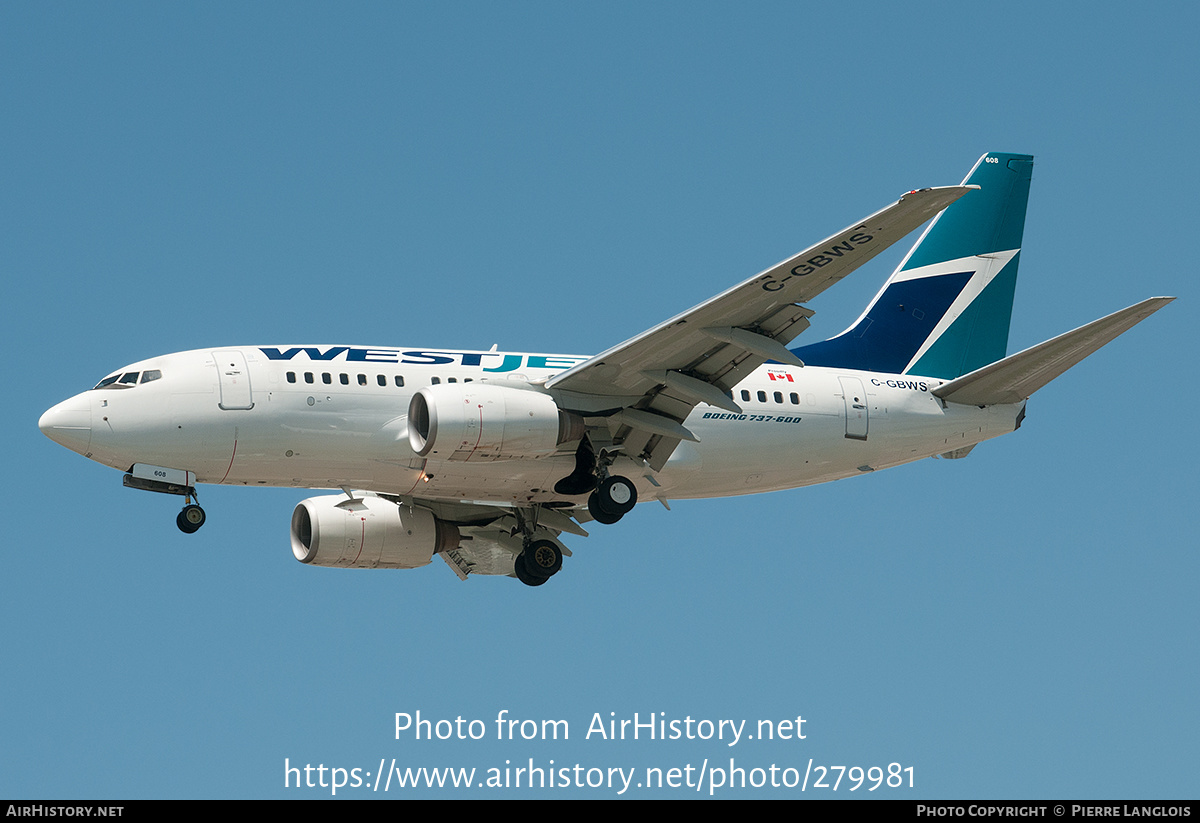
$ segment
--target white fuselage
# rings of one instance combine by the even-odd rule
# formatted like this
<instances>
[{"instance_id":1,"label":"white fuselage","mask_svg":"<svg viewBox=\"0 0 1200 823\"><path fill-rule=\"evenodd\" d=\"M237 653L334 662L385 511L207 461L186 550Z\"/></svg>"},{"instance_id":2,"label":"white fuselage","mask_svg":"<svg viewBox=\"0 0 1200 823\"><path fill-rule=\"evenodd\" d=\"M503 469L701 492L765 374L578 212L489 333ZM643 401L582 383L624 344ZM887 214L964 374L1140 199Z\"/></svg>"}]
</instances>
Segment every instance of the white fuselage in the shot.
<instances>
[{"instance_id":1,"label":"white fuselage","mask_svg":"<svg viewBox=\"0 0 1200 823\"><path fill-rule=\"evenodd\" d=\"M414 391L439 383L513 379L538 383L587 358L578 356L317 346L313 347L234 347L169 354L127 366L122 374L161 372L156 379L87 391L48 410L39 424L52 438L91 459L124 471L139 463L191 471L199 483L310 488L350 487L421 498L522 504L577 499L555 494L552 487L575 467L573 446L548 457L478 463L424 460L413 454L407 435L407 410ZM622 457L617 464L637 484L642 499L715 497L770 491L829 481L957 450L1014 430L1024 403L979 408L944 403L930 393L941 380L814 367L799 368L770 364L760 367L731 393L742 415L700 404L683 423L699 442L682 441L660 473Z\"/></svg>"}]
</instances>

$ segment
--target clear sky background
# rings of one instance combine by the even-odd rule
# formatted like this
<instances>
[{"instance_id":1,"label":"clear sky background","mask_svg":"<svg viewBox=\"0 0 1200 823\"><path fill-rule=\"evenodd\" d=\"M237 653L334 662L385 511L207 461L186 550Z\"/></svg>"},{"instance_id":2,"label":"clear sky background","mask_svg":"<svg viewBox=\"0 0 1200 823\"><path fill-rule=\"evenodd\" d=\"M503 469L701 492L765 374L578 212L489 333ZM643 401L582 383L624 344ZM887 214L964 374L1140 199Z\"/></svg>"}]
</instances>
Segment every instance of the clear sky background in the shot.
<instances>
[{"instance_id":1,"label":"clear sky background","mask_svg":"<svg viewBox=\"0 0 1200 823\"><path fill-rule=\"evenodd\" d=\"M406 766L517 767L709 767L913 766L915 788L874 792L889 797L1193 797L1200 794L1197 505L1196 382L1197 11L1195 4L711 3L14 3L0 5L0 202L6 444L0 570L0 797L329 797L329 789L284 789L284 763L376 771L382 758ZM596 527L550 584L532 590L507 577L459 580L440 562L409 573L310 569L292 559L286 529L300 491L203 487L208 524L192 537L175 529L178 499L123 489L120 474L51 443L36 430L39 413L128 363L163 352L241 344L326 343L595 353L703 300L918 187L957 184L984 151L1029 152L1037 157L1009 349L1014 352L1154 294L1181 298L1032 398L1023 428L956 461L926 461L824 486L740 499L642 505L615 527ZM585 741L592 715L617 718L805 720L803 741ZM854 319L904 253L904 242L820 297L806 343L837 333ZM483 741L395 740L393 714L421 711L422 717L486 721ZM496 741L494 719L502 709L515 719L567 719L569 741ZM614 797L608 788L537 790L535 796ZM694 789L641 790L635 796L692 797ZM799 791L761 789L748 796L799 796Z\"/></svg>"}]
</instances>

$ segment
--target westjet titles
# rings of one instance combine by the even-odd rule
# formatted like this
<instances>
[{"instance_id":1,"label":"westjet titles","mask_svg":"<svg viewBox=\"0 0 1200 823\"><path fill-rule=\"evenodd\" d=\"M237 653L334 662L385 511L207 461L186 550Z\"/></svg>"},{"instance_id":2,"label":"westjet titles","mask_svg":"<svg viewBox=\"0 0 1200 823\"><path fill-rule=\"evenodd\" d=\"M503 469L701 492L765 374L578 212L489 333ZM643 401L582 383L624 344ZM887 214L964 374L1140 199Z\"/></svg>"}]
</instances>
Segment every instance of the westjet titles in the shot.
<instances>
[{"instance_id":1,"label":"westjet titles","mask_svg":"<svg viewBox=\"0 0 1200 823\"><path fill-rule=\"evenodd\" d=\"M271 361L290 361L301 355L314 362L328 362L342 360L348 362L407 364L412 365L438 365L453 364L468 367L482 367L482 371L492 373L510 372L520 368L562 370L586 361L586 356L528 354L497 352L428 350L420 351L402 351L398 349L334 346L330 347L293 347L282 349L275 347L259 347L260 351ZM489 358L488 365L484 365L484 358Z\"/></svg>"}]
</instances>

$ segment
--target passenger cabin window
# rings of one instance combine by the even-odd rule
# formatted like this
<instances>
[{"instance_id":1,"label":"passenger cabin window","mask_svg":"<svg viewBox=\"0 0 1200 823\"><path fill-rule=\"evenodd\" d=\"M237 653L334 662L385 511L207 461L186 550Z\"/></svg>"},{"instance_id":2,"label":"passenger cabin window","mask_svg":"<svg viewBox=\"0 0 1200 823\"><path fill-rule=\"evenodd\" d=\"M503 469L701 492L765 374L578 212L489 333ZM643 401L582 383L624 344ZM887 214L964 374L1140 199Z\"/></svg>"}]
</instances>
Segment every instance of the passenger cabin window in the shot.
<instances>
[{"instance_id":1,"label":"passenger cabin window","mask_svg":"<svg viewBox=\"0 0 1200 823\"><path fill-rule=\"evenodd\" d=\"M742 401L750 401L751 395L748 390L742 390L740 393Z\"/></svg>"},{"instance_id":2,"label":"passenger cabin window","mask_svg":"<svg viewBox=\"0 0 1200 823\"><path fill-rule=\"evenodd\" d=\"M441 382L439 377L432 377L431 380L431 385L437 385Z\"/></svg>"},{"instance_id":3,"label":"passenger cabin window","mask_svg":"<svg viewBox=\"0 0 1200 823\"><path fill-rule=\"evenodd\" d=\"M138 382L139 373L114 374L97 384L94 388L128 388ZM140 374L142 383L150 382L161 378L161 370L149 370ZM344 386L352 385L351 375L341 372L337 377L337 382ZM335 382L333 373L320 373L320 381L326 385L331 385ZM388 375L378 374L375 382L381 387L386 387L390 384ZM369 376L365 374L358 374L355 382L360 386L369 386ZM292 370L285 373L287 383L294 384L298 382L298 374ZM304 372L303 377L305 383L312 384L316 382L316 375L311 372ZM405 387L405 378L400 375L394 375L395 387ZM438 383L440 378L433 378L433 383Z\"/></svg>"},{"instance_id":4,"label":"passenger cabin window","mask_svg":"<svg viewBox=\"0 0 1200 823\"><path fill-rule=\"evenodd\" d=\"M775 392L773 396L776 403L783 404L783 397L781 392Z\"/></svg>"},{"instance_id":5,"label":"passenger cabin window","mask_svg":"<svg viewBox=\"0 0 1200 823\"><path fill-rule=\"evenodd\" d=\"M789 397L790 401L793 405L799 405L800 401L797 393L790 393Z\"/></svg>"},{"instance_id":6,"label":"passenger cabin window","mask_svg":"<svg viewBox=\"0 0 1200 823\"><path fill-rule=\"evenodd\" d=\"M757 397L759 402L767 402L767 397L765 391L757 391Z\"/></svg>"}]
</instances>

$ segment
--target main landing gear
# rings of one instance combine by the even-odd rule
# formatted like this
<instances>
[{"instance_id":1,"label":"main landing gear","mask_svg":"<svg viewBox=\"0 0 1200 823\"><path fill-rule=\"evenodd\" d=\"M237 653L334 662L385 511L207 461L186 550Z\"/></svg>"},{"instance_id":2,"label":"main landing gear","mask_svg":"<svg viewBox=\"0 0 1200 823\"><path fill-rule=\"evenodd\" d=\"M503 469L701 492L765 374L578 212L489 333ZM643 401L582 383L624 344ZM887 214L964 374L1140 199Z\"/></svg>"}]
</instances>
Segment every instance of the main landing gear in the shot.
<instances>
[{"instance_id":1,"label":"main landing gear","mask_svg":"<svg viewBox=\"0 0 1200 823\"><path fill-rule=\"evenodd\" d=\"M514 559L514 573L519 580L529 586L540 586L561 569L563 560L562 552L554 542L547 540L539 540L528 543L522 553Z\"/></svg>"},{"instance_id":2,"label":"main landing gear","mask_svg":"<svg viewBox=\"0 0 1200 823\"><path fill-rule=\"evenodd\" d=\"M589 512L595 520L603 524L612 524L617 522L627 513L633 509L637 502L637 490L633 483L627 478L617 475L611 475L605 477L598 485L595 491L589 496L587 504Z\"/></svg>"},{"instance_id":3,"label":"main landing gear","mask_svg":"<svg viewBox=\"0 0 1200 823\"><path fill-rule=\"evenodd\" d=\"M616 452L601 449L600 454L596 453L588 438L584 438L576 452L576 466L572 473L555 484L554 491L563 495L580 495L590 493L587 503L589 512L594 519L603 524L614 524L633 508L637 501L637 490L632 481L625 477L607 473L613 463Z\"/></svg>"},{"instance_id":4,"label":"main landing gear","mask_svg":"<svg viewBox=\"0 0 1200 823\"><path fill-rule=\"evenodd\" d=\"M561 569L563 561L562 551L555 542L548 540L535 540L531 537L536 528L536 519L531 523L526 522L519 513L518 518L526 535L524 549L514 560L514 574L523 583L529 586L540 586ZM588 509L594 519L603 524L614 524L637 505L637 491L632 481L622 476L606 475L598 484L588 499Z\"/></svg>"}]
</instances>

